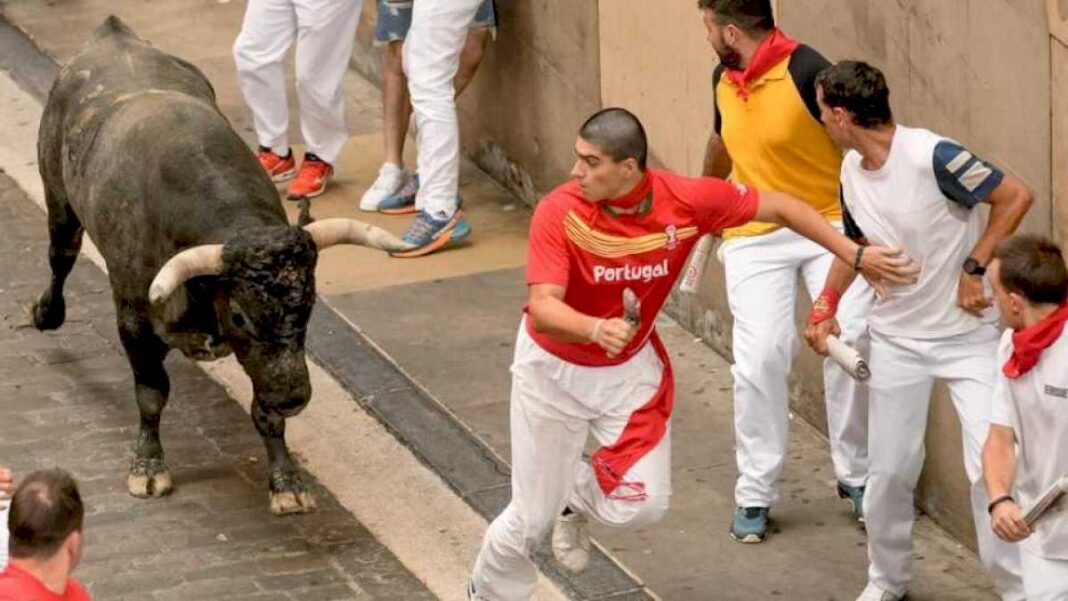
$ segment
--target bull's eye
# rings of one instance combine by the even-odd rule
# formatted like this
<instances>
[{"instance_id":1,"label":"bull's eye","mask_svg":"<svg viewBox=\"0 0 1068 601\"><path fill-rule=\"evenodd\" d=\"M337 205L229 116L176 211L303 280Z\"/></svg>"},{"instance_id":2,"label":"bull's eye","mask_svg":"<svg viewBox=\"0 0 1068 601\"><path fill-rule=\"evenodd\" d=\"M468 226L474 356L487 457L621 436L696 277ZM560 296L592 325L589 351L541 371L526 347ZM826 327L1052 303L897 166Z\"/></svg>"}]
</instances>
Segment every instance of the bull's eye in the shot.
<instances>
[{"instance_id":1,"label":"bull's eye","mask_svg":"<svg viewBox=\"0 0 1068 601\"><path fill-rule=\"evenodd\" d=\"M245 325L245 319L242 315L238 314L233 314L231 318L232 323L235 327L239 328L243 328Z\"/></svg>"}]
</instances>

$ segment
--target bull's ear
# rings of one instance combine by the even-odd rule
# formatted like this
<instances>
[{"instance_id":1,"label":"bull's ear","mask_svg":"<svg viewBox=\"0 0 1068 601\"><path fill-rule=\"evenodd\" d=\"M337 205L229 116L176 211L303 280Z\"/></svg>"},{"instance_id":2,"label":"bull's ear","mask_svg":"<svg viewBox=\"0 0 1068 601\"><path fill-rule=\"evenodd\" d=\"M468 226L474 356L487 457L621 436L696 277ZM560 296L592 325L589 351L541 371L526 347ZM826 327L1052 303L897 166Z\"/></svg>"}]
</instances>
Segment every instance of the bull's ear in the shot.
<instances>
[{"instance_id":1,"label":"bull's ear","mask_svg":"<svg viewBox=\"0 0 1068 601\"><path fill-rule=\"evenodd\" d=\"M205 275L216 275L221 272L223 265L222 255L223 251L223 244L209 244L196 246L182 251L170 258L159 271L151 283L149 290L149 301L154 305L166 300L177 288L190 278Z\"/></svg>"}]
</instances>

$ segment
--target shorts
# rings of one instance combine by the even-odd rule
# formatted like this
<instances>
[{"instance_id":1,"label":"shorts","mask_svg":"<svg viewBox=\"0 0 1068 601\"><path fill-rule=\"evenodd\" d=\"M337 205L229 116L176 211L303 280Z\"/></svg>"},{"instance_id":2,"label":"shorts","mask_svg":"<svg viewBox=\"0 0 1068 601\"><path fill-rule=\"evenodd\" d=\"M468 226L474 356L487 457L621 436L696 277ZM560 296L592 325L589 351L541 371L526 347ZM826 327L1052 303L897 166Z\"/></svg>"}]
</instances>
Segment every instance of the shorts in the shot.
<instances>
[{"instance_id":1,"label":"shorts","mask_svg":"<svg viewBox=\"0 0 1068 601\"><path fill-rule=\"evenodd\" d=\"M414 0L378 0L377 10L377 18L374 33L374 44L378 46L385 45L391 42L404 40L410 28L412 19L412 7ZM497 20L494 0L484 0L477 12L471 25L471 29L489 29L492 37L496 40Z\"/></svg>"}]
</instances>

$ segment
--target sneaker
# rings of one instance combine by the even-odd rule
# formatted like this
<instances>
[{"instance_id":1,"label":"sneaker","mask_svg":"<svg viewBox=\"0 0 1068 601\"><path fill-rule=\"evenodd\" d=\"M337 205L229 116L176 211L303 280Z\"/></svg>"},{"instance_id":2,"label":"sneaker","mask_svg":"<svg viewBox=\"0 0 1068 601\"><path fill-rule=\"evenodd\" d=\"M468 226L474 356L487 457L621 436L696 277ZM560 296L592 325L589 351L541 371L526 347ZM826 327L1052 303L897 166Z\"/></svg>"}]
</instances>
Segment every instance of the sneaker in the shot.
<instances>
[{"instance_id":1,"label":"sneaker","mask_svg":"<svg viewBox=\"0 0 1068 601\"><path fill-rule=\"evenodd\" d=\"M417 212L415 204L416 200L416 196L419 188L419 179L418 172L411 177L393 193L382 198L377 205L377 210L382 213L387 214L411 214Z\"/></svg>"},{"instance_id":2,"label":"sneaker","mask_svg":"<svg viewBox=\"0 0 1068 601\"><path fill-rule=\"evenodd\" d=\"M289 186L287 196L288 200L299 200L303 198L313 198L323 194L328 183L333 178L333 166L311 153L306 153L296 178Z\"/></svg>"},{"instance_id":3,"label":"sneaker","mask_svg":"<svg viewBox=\"0 0 1068 601\"><path fill-rule=\"evenodd\" d=\"M837 492L840 499L845 499L851 504L853 513L857 520L863 524L865 521L863 510L863 501L865 490L864 486L855 487L847 485L839 481L837 484Z\"/></svg>"},{"instance_id":4,"label":"sneaker","mask_svg":"<svg viewBox=\"0 0 1068 601\"><path fill-rule=\"evenodd\" d=\"M291 180L296 174L296 166L292 151L291 149L285 157L280 156L267 147L260 146L256 152L255 155L260 164L275 183Z\"/></svg>"},{"instance_id":5,"label":"sneaker","mask_svg":"<svg viewBox=\"0 0 1068 601\"><path fill-rule=\"evenodd\" d=\"M367 212L373 212L378 211L383 200L396 194L403 187L408 184L411 177L401 166L391 163L386 163L381 166L377 178L371 186L363 195L359 204L359 210ZM414 207L414 195L413 197L413 209Z\"/></svg>"},{"instance_id":6,"label":"sneaker","mask_svg":"<svg viewBox=\"0 0 1068 601\"><path fill-rule=\"evenodd\" d=\"M856 601L900 601L904 599L904 596L898 596L881 588L874 584L869 582L863 591L856 599Z\"/></svg>"},{"instance_id":7,"label":"sneaker","mask_svg":"<svg viewBox=\"0 0 1068 601\"><path fill-rule=\"evenodd\" d=\"M558 516L552 532L551 541L552 552L556 560L564 569L573 574L581 573L588 567L589 561L590 541L588 533L587 518L582 514L575 511L566 515Z\"/></svg>"},{"instance_id":8,"label":"sneaker","mask_svg":"<svg viewBox=\"0 0 1068 601\"><path fill-rule=\"evenodd\" d=\"M403 237L405 242L414 246L412 250L391 253L391 256L399 258L411 258L420 257L456 244L460 242L470 234L471 229L461 210L457 210L451 219L436 219L425 211L419 211L413 223Z\"/></svg>"},{"instance_id":9,"label":"sneaker","mask_svg":"<svg viewBox=\"0 0 1068 601\"><path fill-rule=\"evenodd\" d=\"M730 531L731 537L740 542L750 544L760 543L766 538L769 522L769 509L764 507L739 507L734 514Z\"/></svg>"}]
</instances>

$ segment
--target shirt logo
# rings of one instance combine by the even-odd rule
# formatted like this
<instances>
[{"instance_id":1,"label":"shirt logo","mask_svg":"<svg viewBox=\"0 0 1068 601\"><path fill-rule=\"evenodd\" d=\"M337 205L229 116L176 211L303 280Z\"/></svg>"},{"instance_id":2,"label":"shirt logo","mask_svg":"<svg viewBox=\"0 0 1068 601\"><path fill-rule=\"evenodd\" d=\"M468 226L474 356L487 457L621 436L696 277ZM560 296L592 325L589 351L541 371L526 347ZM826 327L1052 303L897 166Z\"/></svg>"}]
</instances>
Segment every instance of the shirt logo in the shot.
<instances>
[{"instance_id":1,"label":"shirt logo","mask_svg":"<svg viewBox=\"0 0 1068 601\"><path fill-rule=\"evenodd\" d=\"M656 232L632 237L609 233L594 229L572 210L564 219L564 231L569 240L583 250L597 256L611 259L668 249L669 239L674 239L676 245L698 235L698 228L694 226L679 227L670 225L662 232Z\"/></svg>"},{"instance_id":2,"label":"shirt logo","mask_svg":"<svg viewBox=\"0 0 1068 601\"><path fill-rule=\"evenodd\" d=\"M1060 398L1064 399L1068 399L1068 388L1061 388L1050 385L1045 385L1044 392L1049 395Z\"/></svg>"},{"instance_id":3,"label":"shirt logo","mask_svg":"<svg viewBox=\"0 0 1068 601\"><path fill-rule=\"evenodd\" d=\"M672 224L665 227L665 233L667 237L666 246L666 250L674 250L678 245L679 241L677 235L677 227Z\"/></svg>"},{"instance_id":4,"label":"shirt logo","mask_svg":"<svg viewBox=\"0 0 1068 601\"><path fill-rule=\"evenodd\" d=\"M639 282L647 283L657 278L661 278L669 276L668 259L664 259L658 263L641 265L631 265L610 267L596 264L593 268L594 279L596 283L607 282Z\"/></svg>"}]
</instances>

